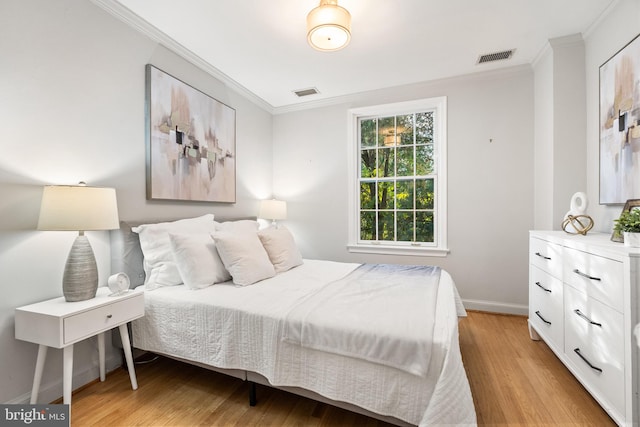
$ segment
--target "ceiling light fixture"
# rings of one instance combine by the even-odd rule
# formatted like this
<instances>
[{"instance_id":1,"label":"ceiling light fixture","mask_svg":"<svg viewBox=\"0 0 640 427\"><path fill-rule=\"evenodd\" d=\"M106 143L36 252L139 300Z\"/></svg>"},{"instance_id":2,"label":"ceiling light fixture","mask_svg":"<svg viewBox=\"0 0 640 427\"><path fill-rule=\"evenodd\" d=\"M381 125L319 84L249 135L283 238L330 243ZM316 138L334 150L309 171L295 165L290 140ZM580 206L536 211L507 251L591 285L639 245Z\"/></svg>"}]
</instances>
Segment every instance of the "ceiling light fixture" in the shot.
<instances>
[{"instance_id":1,"label":"ceiling light fixture","mask_svg":"<svg viewBox=\"0 0 640 427\"><path fill-rule=\"evenodd\" d=\"M346 9L338 5L336 0L320 0L319 6L310 11L307 17L307 38L310 45L314 48L321 51L334 51L342 49L349 43L351 36L351 15Z\"/></svg>"}]
</instances>

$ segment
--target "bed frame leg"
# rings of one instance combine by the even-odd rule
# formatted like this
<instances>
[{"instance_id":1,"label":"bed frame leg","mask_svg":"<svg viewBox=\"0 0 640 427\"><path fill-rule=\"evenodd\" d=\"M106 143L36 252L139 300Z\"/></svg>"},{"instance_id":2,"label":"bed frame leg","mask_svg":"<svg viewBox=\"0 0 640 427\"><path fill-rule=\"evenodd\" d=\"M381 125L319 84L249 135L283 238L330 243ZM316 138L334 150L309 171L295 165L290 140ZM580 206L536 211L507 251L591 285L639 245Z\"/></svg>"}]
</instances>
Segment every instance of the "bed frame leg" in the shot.
<instances>
[{"instance_id":1,"label":"bed frame leg","mask_svg":"<svg viewBox=\"0 0 640 427\"><path fill-rule=\"evenodd\" d=\"M256 391L256 385L253 381L248 381L249 385L249 405L253 407L254 405L255 407L257 402Z\"/></svg>"}]
</instances>

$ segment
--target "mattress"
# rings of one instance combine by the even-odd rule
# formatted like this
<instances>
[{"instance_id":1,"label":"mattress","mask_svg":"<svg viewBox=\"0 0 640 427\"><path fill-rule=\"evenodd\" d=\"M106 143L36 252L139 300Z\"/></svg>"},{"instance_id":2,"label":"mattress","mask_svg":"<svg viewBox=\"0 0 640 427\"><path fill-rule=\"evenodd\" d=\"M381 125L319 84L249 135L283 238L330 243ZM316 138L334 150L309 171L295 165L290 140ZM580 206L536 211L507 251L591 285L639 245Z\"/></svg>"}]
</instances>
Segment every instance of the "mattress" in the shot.
<instances>
[{"instance_id":1,"label":"mattress","mask_svg":"<svg viewBox=\"0 0 640 427\"><path fill-rule=\"evenodd\" d=\"M346 402L383 416L389 416L415 425L454 424L475 424L475 411L458 344L458 316L464 316L465 312L452 280L447 271L441 271L436 297L431 349L424 375L420 375L373 361L301 345L282 339L283 323L289 313L309 296L352 273L360 264L312 260L305 260L303 265L251 286L238 287L229 282L197 290L189 290L184 285L159 288L145 293L145 316L133 322L133 342L135 347L218 368L247 370L264 376L272 385L304 388L336 401Z\"/></svg>"}]
</instances>

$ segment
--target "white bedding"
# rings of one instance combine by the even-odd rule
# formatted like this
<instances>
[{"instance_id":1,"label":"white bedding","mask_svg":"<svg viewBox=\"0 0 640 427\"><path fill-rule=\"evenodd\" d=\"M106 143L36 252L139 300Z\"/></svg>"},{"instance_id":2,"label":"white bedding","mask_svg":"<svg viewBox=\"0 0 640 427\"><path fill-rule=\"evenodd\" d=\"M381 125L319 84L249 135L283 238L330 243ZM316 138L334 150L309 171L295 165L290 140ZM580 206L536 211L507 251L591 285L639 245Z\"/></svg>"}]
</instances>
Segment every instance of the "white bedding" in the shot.
<instances>
[{"instance_id":1,"label":"white bedding","mask_svg":"<svg viewBox=\"0 0 640 427\"><path fill-rule=\"evenodd\" d=\"M442 271L436 301L436 320L433 326L433 343L425 375L420 376L390 366L293 344L280 339L283 318L306 296L317 291L326 284L342 278L357 268L359 264L306 260L303 265L251 286L237 287L230 283L219 284L198 290L190 290L182 285L156 289L145 293L145 316L133 322L133 341L135 347L226 369L240 369L260 373L276 386L291 386L305 388L334 400L347 402L379 414L394 417L412 424L430 425L439 424L475 424L475 412L458 345L457 317L465 314L453 282L446 272Z\"/></svg>"},{"instance_id":2,"label":"white bedding","mask_svg":"<svg viewBox=\"0 0 640 427\"><path fill-rule=\"evenodd\" d=\"M288 312L283 322L283 339L301 346L363 359L396 368L420 376L426 376L431 351L434 321L434 316L427 314L434 313L440 274L440 268L429 266L415 266L380 264L364 264L342 279L334 281L311 293ZM418 305L421 310L410 309Z\"/></svg>"}]
</instances>

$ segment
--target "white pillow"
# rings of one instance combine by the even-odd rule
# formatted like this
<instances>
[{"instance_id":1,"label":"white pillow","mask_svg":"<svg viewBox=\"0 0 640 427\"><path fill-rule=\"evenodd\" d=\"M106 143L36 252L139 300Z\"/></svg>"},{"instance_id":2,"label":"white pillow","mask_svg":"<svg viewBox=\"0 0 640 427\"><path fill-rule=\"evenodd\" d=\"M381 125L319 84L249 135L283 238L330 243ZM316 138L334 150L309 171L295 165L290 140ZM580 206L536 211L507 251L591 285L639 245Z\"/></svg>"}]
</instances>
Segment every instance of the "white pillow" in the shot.
<instances>
[{"instance_id":1,"label":"white pillow","mask_svg":"<svg viewBox=\"0 0 640 427\"><path fill-rule=\"evenodd\" d=\"M271 227L259 231L258 235L268 255L271 262L274 266L277 273L286 271L303 263L302 257L299 250L296 245L293 237L289 230L282 225L277 228Z\"/></svg>"},{"instance_id":2,"label":"white pillow","mask_svg":"<svg viewBox=\"0 0 640 427\"><path fill-rule=\"evenodd\" d=\"M275 276L275 270L270 260L255 231L247 231L225 230L223 231L218 231L212 234L221 259L227 269L231 275L235 284L243 286L252 284L261 280Z\"/></svg>"},{"instance_id":3,"label":"white pillow","mask_svg":"<svg viewBox=\"0 0 640 427\"><path fill-rule=\"evenodd\" d=\"M259 227L259 223L254 220L235 220L237 221L214 222L216 231L235 231L239 232L242 231L246 231L250 232L253 231L257 231Z\"/></svg>"},{"instance_id":4,"label":"white pillow","mask_svg":"<svg viewBox=\"0 0 640 427\"><path fill-rule=\"evenodd\" d=\"M169 237L173 255L179 273L185 285L191 289L200 289L218 283L228 281L231 277L221 260L215 245L214 241L208 233L188 234L179 234L169 233Z\"/></svg>"},{"instance_id":5,"label":"white pillow","mask_svg":"<svg viewBox=\"0 0 640 427\"><path fill-rule=\"evenodd\" d=\"M178 285L183 283L174 260L168 233L200 233L209 234L214 228L213 214L207 214L200 217L153 224L144 224L131 229L139 235L141 247L144 257L144 267L146 275L145 284L147 289L154 289L158 287Z\"/></svg>"}]
</instances>

